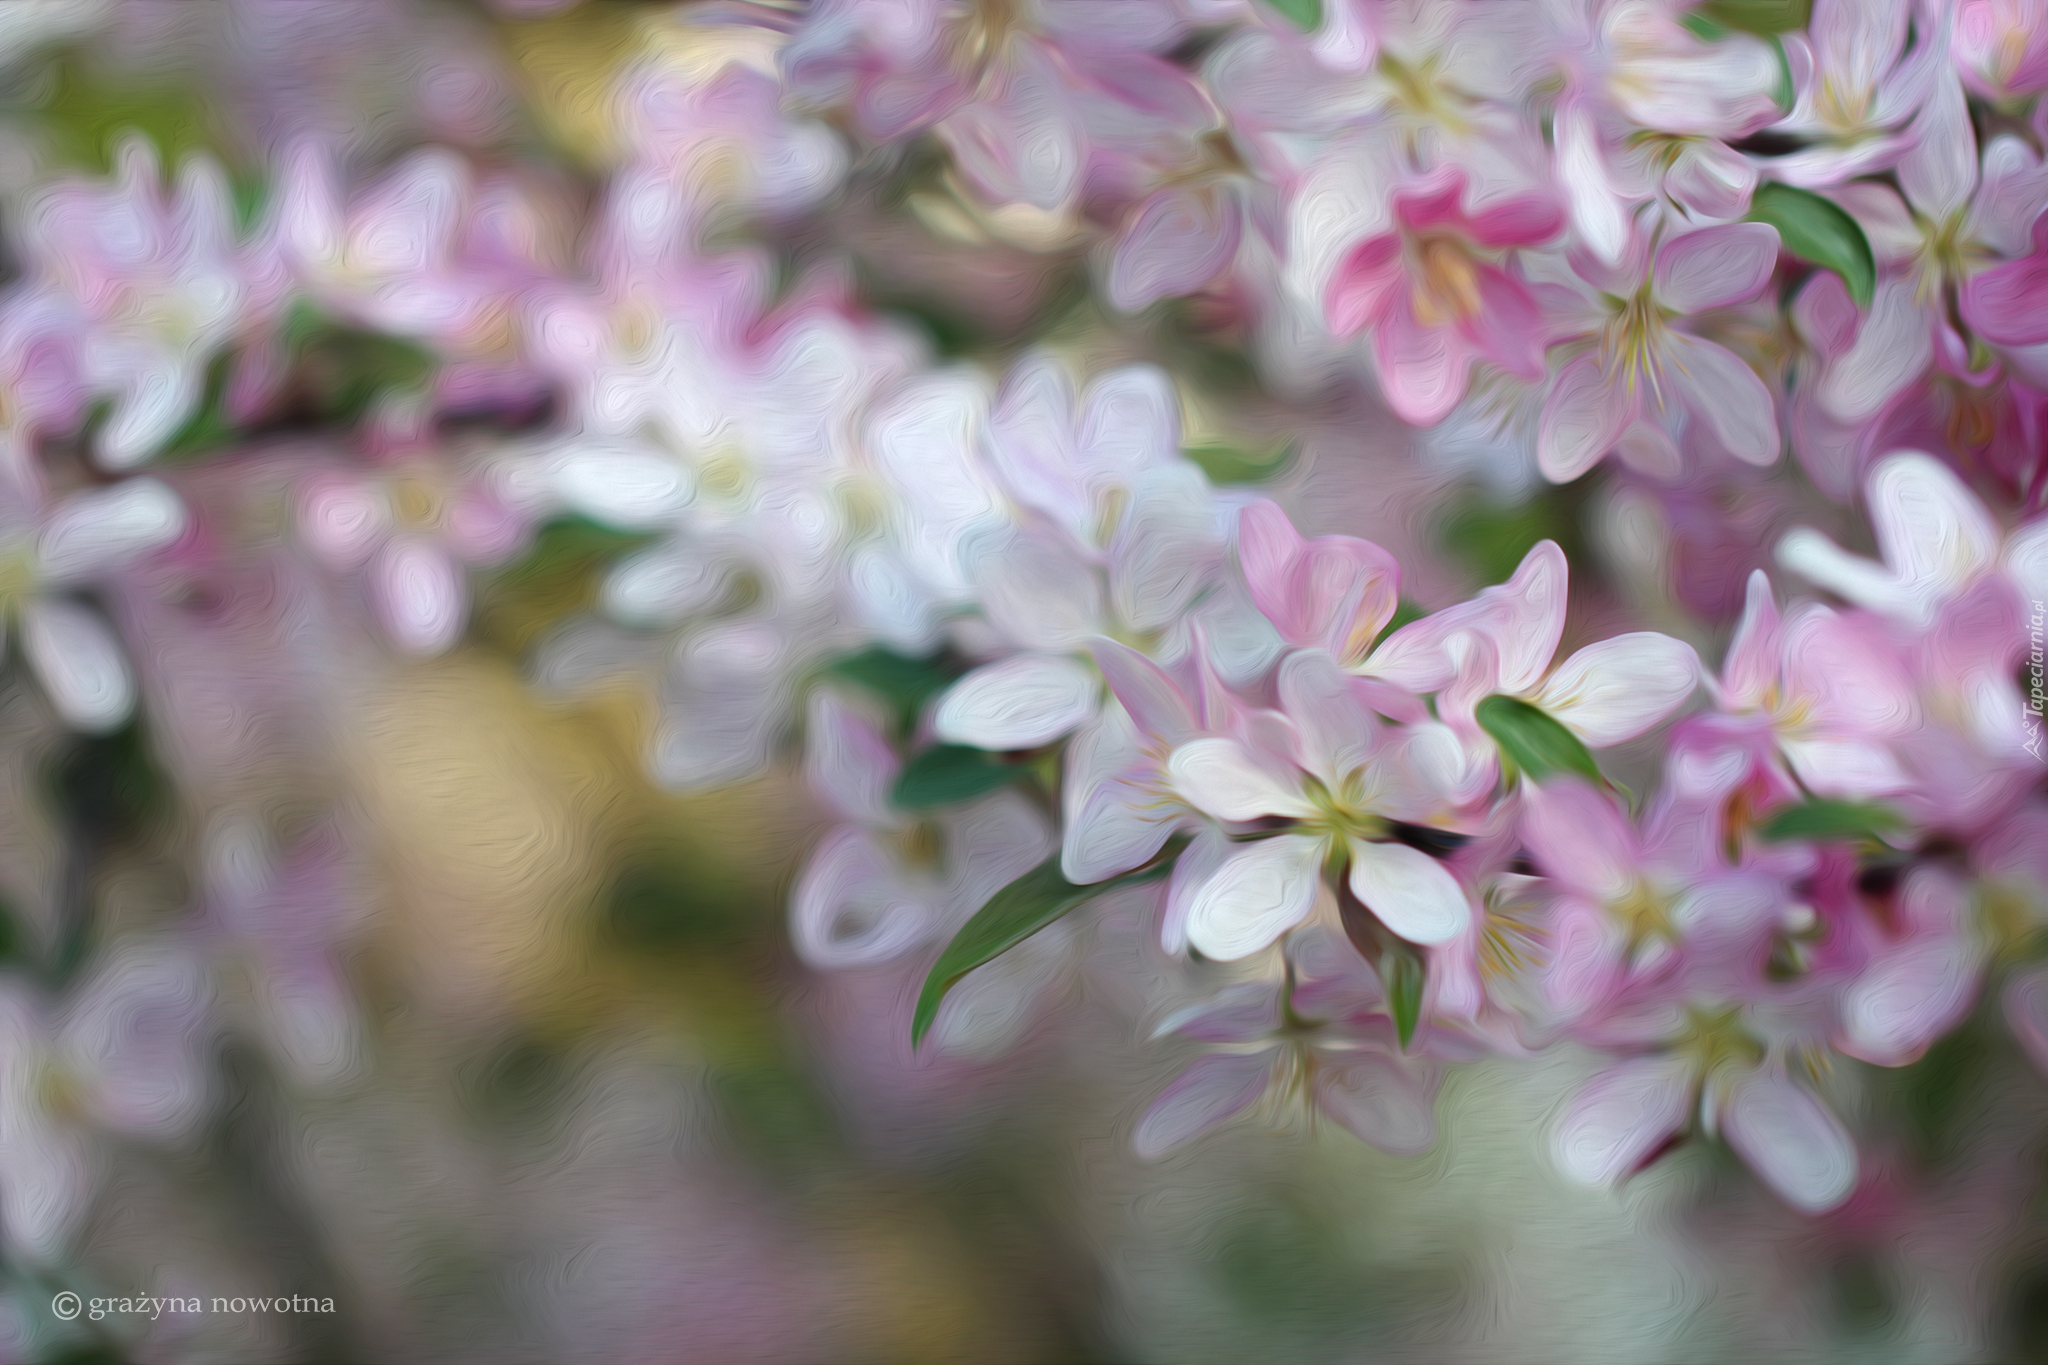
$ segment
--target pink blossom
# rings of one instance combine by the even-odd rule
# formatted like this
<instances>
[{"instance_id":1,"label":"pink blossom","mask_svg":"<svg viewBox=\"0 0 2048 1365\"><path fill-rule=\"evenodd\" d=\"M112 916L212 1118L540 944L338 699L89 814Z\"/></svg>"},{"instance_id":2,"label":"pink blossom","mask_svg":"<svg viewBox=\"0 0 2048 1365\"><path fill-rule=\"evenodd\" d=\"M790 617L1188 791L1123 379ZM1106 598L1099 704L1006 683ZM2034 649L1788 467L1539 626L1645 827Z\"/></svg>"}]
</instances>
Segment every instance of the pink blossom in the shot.
<instances>
[{"instance_id":1,"label":"pink blossom","mask_svg":"<svg viewBox=\"0 0 2048 1365\"><path fill-rule=\"evenodd\" d=\"M1563 225L1554 205L1536 196L1509 198L1478 208L1467 208L1465 176L1448 168L1397 189L1391 197L1392 228L1353 246L1327 287L1325 306L1332 332L1346 338L1369 329L1383 394L1396 413L1411 424L1427 427L1442 419L1466 392L1473 362L1486 359L1516 377L1539 377L1548 324L1534 293L1502 263L1504 252L1549 241Z\"/></svg>"},{"instance_id":2,"label":"pink blossom","mask_svg":"<svg viewBox=\"0 0 2048 1365\"><path fill-rule=\"evenodd\" d=\"M1134 1131L1133 1144L1142 1158L1159 1158L1248 1109L1273 1090L1299 1098L1372 1146L1405 1156L1426 1150L1436 1138L1432 1102L1439 1069L1429 1061L1401 1052L1378 979L1352 949L1322 932L1309 932L1292 946L1289 979L1282 989L1251 983L1171 1015L1154 1034L1176 1033L1211 1045L1215 1049L1196 1060L1156 1098Z\"/></svg>"},{"instance_id":3,"label":"pink blossom","mask_svg":"<svg viewBox=\"0 0 2048 1365\"><path fill-rule=\"evenodd\" d=\"M1724 347L1672 325L1685 316L1746 301L1765 289L1775 270L1779 245L1776 231L1765 224L1744 223L1704 228L1667 240L1647 268L1601 298L1602 308L1584 336L1586 353L1567 363L1550 386L1536 441L1539 465L1552 481L1568 483L1613 450L1637 468L1669 477L1683 467L1683 452L1730 454L1751 464L1768 465L1778 457L1780 441L1773 393L1748 365Z\"/></svg>"}]
</instances>

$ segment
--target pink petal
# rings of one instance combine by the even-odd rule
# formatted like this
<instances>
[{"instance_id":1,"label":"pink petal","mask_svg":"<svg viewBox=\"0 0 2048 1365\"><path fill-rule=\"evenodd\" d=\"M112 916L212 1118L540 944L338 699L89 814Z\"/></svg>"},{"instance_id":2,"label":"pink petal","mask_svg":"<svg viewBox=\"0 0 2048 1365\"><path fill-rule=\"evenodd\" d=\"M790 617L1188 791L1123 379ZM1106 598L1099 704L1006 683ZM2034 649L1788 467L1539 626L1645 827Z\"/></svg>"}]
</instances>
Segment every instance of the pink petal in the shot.
<instances>
[{"instance_id":1,"label":"pink petal","mask_svg":"<svg viewBox=\"0 0 2048 1365\"><path fill-rule=\"evenodd\" d=\"M1463 230L1478 245L1494 249L1540 243L1557 235L1564 227L1564 217L1555 202L1540 196L1513 196L1474 206L1464 218Z\"/></svg>"},{"instance_id":2,"label":"pink petal","mask_svg":"<svg viewBox=\"0 0 2048 1365\"><path fill-rule=\"evenodd\" d=\"M1641 856L1635 829L1612 799L1581 779L1557 777L1525 788L1520 830L1532 856L1545 875L1564 887L1585 893L1590 899L1602 902L1618 899L1634 885Z\"/></svg>"},{"instance_id":3,"label":"pink petal","mask_svg":"<svg viewBox=\"0 0 2048 1365\"><path fill-rule=\"evenodd\" d=\"M1760 569L1753 571L1747 583L1744 612L1735 629L1722 667L1721 704L1737 711L1762 706L1771 687L1779 681L1780 659L1778 635L1779 615L1767 573Z\"/></svg>"},{"instance_id":4,"label":"pink petal","mask_svg":"<svg viewBox=\"0 0 2048 1365\"><path fill-rule=\"evenodd\" d=\"M1457 636L1478 635L1493 647L1499 660L1496 684L1489 689L1515 694L1531 691L1547 670L1563 630L1568 569L1561 549L1547 539L1531 549L1509 582L1484 589L1476 598L1407 625L1389 636L1362 667L1365 672L1419 693L1437 692L1459 676L1462 654L1454 655L1450 647Z\"/></svg>"},{"instance_id":5,"label":"pink petal","mask_svg":"<svg viewBox=\"0 0 2048 1365\"><path fill-rule=\"evenodd\" d=\"M1988 270L1972 278L1962 290L1961 305L1964 320L1983 338L1999 345L2030 346L2048 342L2048 253L2038 252L2019 261Z\"/></svg>"},{"instance_id":6,"label":"pink petal","mask_svg":"<svg viewBox=\"0 0 2048 1365\"><path fill-rule=\"evenodd\" d=\"M1638 736L1683 704L1698 687L1700 671L1698 657L1690 645L1657 632L1632 632L1597 642L1573 654L1553 675L1536 697L1536 703L1592 748L1607 747Z\"/></svg>"},{"instance_id":7,"label":"pink petal","mask_svg":"<svg viewBox=\"0 0 2048 1365\"><path fill-rule=\"evenodd\" d=\"M1106 681L1141 735L1176 743L1197 730L1191 698L1156 662L1131 647L1102 636L1090 641L1089 649Z\"/></svg>"},{"instance_id":8,"label":"pink petal","mask_svg":"<svg viewBox=\"0 0 2048 1365\"><path fill-rule=\"evenodd\" d=\"M1270 1051L1247 1054L1217 1053L1200 1058L1162 1092L1137 1125L1132 1144L1139 1158L1154 1160L1222 1123L1256 1103L1265 1090L1274 1066Z\"/></svg>"},{"instance_id":9,"label":"pink petal","mask_svg":"<svg viewBox=\"0 0 2048 1365\"><path fill-rule=\"evenodd\" d=\"M1380 1150L1400 1155L1416 1155L1428 1150L1435 1140L1436 1126L1428 1089L1395 1059L1371 1053L1351 1054L1319 1053L1313 1088L1318 1106L1360 1140Z\"/></svg>"},{"instance_id":10,"label":"pink petal","mask_svg":"<svg viewBox=\"0 0 2048 1365\"><path fill-rule=\"evenodd\" d=\"M1660 304L1684 315L1726 306L1757 296L1768 283L1776 267L1780 244L1777 229L1762 223L1734 223L1704 228L1672 239L1658 252L1653 284Z\"/></svg>"},{"instance_id":11,"label":"pink petal","mask_svg":"<svg viewBox=\"0 0 2048 1365\"><path fill-rule=\"evenodd\" d=\"M1557 483L1570 483L1596 464L1618 442L1639 408L1629 387L1613 382L1594 355L1586 355L1568 365L1557 378L1545 402L1538 429L1537 450L1539 465L1546 478Z\"/></svg>"},{"instance_id":12,"label":"pink petal","mask_svg":"<svg viewBox=\"0 0 2048 1365\"><path fill-rule=\"evenodd\" d=\"M1761 379L1734 354L1713 343L1675 332L1668 335L1666 376L1679 391L1685 404L1728 452L1751 464L1768 465L1778 458L1782 442L1774 398Z\"/></svg>"},{"instance_id":13,"label":"pink petal","mask_svg":"<svg viewBox=\"0 0 2048 1365\"><path fill-rule=\"evenodd\" d=\"M1542 377L1544 370L1543 355L1548 338L1548 322L1533 293L1523 284L1495 266L1481 264L1476 271L1481 311L1473 318L1459 325L1469 344L1509 374L1531 381Z\"/></svg>"},{"instance_id":14,"label":"pink petal","mask_svg":"<svg viewBox=\"0 0 2048 1365\"><path fill-rule=\"evenodd\" d=\"M1235 197L1219 192L1184 189L1157 193L1138 208L1118 241L1108 275L1107 290L1112 305L1126 312L1137 312L1160 299L1193 293L1217 275L1235 256L1242 233L1242 215Z\"/></svg>"},{"instance_id":15,"label":"pink petal","mask_svg":"<svg viewBox=\"0 0 2048 1365\"><path fill-rule=\"evenodd\" d=\"M1854 1144L1835 1116L1814 1095L1784 1078L1753 1072L1732 1087L1720 1111L1720 1127L1730 1144L1772 1190L1793 1207L1807 1213L1822 1213L1842 1203L1855 1188L1859 1162Z\"/></svg>"},{"instance_id":16,"label":"pink petal","mask_svg":"<svg viewBox=\"0 0 2048 1365\"><path fill-rule=\"evenodd\" d=\"M1238 555L1255 605L1290 646L1323 648L1340 658L1354 658L1368 646L1396 609L1400 576L1399 564L1385 550L1370 542L1347 536L1326 536L1305 542L1276 504L1262 500L1246 507L1240 516Z\"/></svg>"},{"instance_id":17,"label":"pink petal","mask_svg":"<svg viewBox=\"0 0 2048 1365\"><path fill-rule=\"evenodd\" d=\"M1406 279L1401 267L1401 238L1396 234L1389 234L1362 242L1340 264L1326 292L1325 307L1331 331L1341 339L1357 334L1378 318L1398 289L1405 287Z\"/></svg>"},{"instance_id":18,"label":"pink petal","mask_svg":"<svg viewBox=\"0 0 2048 1365\"><path fill-rule=\"evenodd\" d=\"M799 956L812 967L834 970L864 966L891 960L921 943L934 925L935 913L932 892L907 886L893 861L865 831L846 826L826 836L807 863L791 895L790 939Z\"/></svg>"},{"instance_id":19,"label":"pink petal","mask_svg":"<svg viewBox=\"0 0 2048 1365\"><path fill-rule=\"evenodd\" d=\"M1193 806L1216 819L1234 822L1255 820L1267 815L1304 817L1315 814L1315 808L1301 796L1295 777L1274 761L1252 751L1236 739L1212 736L1193 740L1177 748L1168 760L1167 773L1176 791Z\"/></svg>"},{"instance_id":20,"label":"pink petal","mask_svg":"<svg viewBox=\"0 0 2048 1365\"><path fill-rule=\"evenodd\" d=\"M453 644L462 631L467 611L467 585L460 567L440 546L427 540L395 539L387 544L372 567L371 578L375 600L392 643L404 652L420 655L438 654Z\"/></svg>"},{"instance_id":21,"label":"pink petal","mask_svg":"<svg viewBox=\"0 0 2048 1365\"><path fill-rule=\"evenodd\" d=\"M1418 427L1430 427L1441 421L1463 397L1468 387L1471 364L1481 351L1459 326L1426 326L1415 314L1409 297L1397 295L1379 318L1371 340L1382 392L1389 407L1405 422Z\"/></svg>"}]
</instances>

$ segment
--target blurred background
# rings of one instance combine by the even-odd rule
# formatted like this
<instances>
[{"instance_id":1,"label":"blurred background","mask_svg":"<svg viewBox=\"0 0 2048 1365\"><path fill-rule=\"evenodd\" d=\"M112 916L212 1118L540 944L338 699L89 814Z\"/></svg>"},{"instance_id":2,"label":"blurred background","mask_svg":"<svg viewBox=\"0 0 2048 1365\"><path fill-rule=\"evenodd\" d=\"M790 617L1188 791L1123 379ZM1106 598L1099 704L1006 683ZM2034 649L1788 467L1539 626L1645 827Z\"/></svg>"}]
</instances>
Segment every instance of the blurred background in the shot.
<instances>
[{"instance_id":1,"label":"blurred background","mask_svg":"<svg viewBox=\"0 0 2048 1365\"><path fill-rule=\"evenodd\" d=\"M790 950L784 902L822 820L785 748L752 777L678 794L647 775L667 704L625 671L574 665L626 646L553 644L588 613L631 533L563 517L475 573L467 629L431 656L390 649L366 597L311 563L288 531L298 481L397 442L446 467L548 428L559 396L492 358L492 313L433 343L462 362L419 417L420 352L357 327L311 323L250 417L224 374L151 470L188 502L197 528L176 555L130 569L103 597L134 657L142 705L119 729L82 735L55 715L15 649L0 672L0 891L7 917L0 1143L9 1226L0 1356L25 1361L711 1362L2048 1360L2048 1092L1988 1012L1913 1066L1844 1082L1897 1148L1872 1152L1882 1196L1821 1222L1794 1216L1716 1150L1685 1148L1611 1194L1565 1185L1538 1138L1593 1061L1567 1052L1453 1068L1439 1102L1440 1140L1425 1157L1385 1157L1329 1125L1240 1123L1157 1163L1131 1153L1132 1125L1193 1050L1153 1039L1143 997L1156 887L1121 891L1072 918L1070 968L1046 974L1028 1011L914 1052L906 1022L930 955L828 974ZM534 262L577 260L608 178L628 155L615 88L650 60L687 76L733 61L695 5L394 0L11 0L0 9L5 91L0 163L11 240L43 184L112 175L138 135L167 168L210 158L246 225L269 222L293 147L324 142L369 169L444 147L540 206L507 233ZM1371 535L1399 553L1425 609L1500 579L1544 535L1609 570L1587 606L1627 602L1706 644L1740 589L1747 551L1794 517L1850 536L1843 512L1796 489L1753 503L1755 527L1658 531L1680 572L1634 574L1626 483L1554 489L1398 427L1357 388L1254 371L1228 296L1116 316L1089 298L1087 241L986 210L915 140L900 157L855 156L833 195L745 220L788 283L816 267L927 354L994 362L1047 338L1089 367L1139 357L1167 367L1189 399L1190 440L1219 484L1263 479L1306 530ZM93 1298L311 1296L332 1311L58 1314L61 1293ZM91 483L86 454L52 443L57 482ZM34 388L34 364L14 347L6 402ZM461 299L486 290L480 268L445 286ZM458 210L488 225L487 195Z\"/></svg>"}]
</instances>

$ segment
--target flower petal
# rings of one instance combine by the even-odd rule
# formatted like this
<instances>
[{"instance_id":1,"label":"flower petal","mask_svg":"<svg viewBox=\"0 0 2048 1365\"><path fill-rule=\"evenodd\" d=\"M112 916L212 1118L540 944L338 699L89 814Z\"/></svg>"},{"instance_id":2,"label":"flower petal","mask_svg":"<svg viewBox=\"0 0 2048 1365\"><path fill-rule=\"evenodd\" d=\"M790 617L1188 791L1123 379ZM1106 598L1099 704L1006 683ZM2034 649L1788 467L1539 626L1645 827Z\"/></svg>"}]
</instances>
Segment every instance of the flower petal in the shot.
<instances>
[{"instance_id":1,"label":"flower petal","mask_svg":"<svg viewBox=\"0 0 2048 1365\"><path fill-rule=\"evenodd\" d=\"M1266 1089L1275 1063L1271 1052L1213 1053L1198 1059L1162 1092L1138 1124L1133 1137L1133 1146L1140 1159L1154 1160L1219 1125L1256 1103Z\"/></svg>"},{"instance_id":2,"label":"flower petal","mask_svg":"<svg viewBox=\"0 0 2048 1365\"><path fill-rule=\"evenodd\" d=\"M1553 1151L1560 1169L1571 1179L1591 1186L1609 1186L1632 1174L1687 1121L1693 1100L1691 1068L1684 1060L1666 1055L1618 1062L1588 1084L1571 1103L1553 1138Z\"/></svg>"},{"instance_id":3,"label":"flower petal","mask_svg":"<svg viewBox=\"0 0 2048 1365\"><path fill-rule=\"evenodd\" d=\"M1447 943L1466 931L1471 919L1469 900L1462 886L1444 865L1417 849L1402 844L1369 842L1355 839L1350 842L1351 865L1349 879L1352 892L1388 928L1409 942L1426 945Z\"/></svg>"},{"instance_id":4,"label":"flower petal","mask_svg":"<svg viewBox=\"0 0 2048 1365\"><path fill-rule=\"evenodd\" d=\"M1643 733L1685 702L1699 686L1700 663L1692 646L1658 632L1634 632L1599 641L1575 653L1553 674L1534 699L1536 705L1562 723L1591 748L1615 745Z\"/></svg>"},{"instance_id":5,"label":"flower petal","mask_svg":"<svg viewBox=\"0 0 2048 1365\"><path fill-rule=\"evenodd\" d=\"M1720 1109L1720 1131L1769 1188L1792 1206L1806 1213L1820 1213L1841 1204L1854 1189L1859 1170L1855 1145L1834 1115L1811 1093L1784 1078L1755 1072L1733 1085Z\"/></svg>"},{"instance_id":6,"label":"flower petal","mask_svg":"<svg viewBox=\"0 0 2048 1365\"><path fill-rule=\"evenodd\" d=\"M1194 807L1219 820L1247 821L1270 815L1302 817L1314 814L1316 809L1302 797L1297 782L1288 781L1278 764L1263 761L1237 740L1225 737L1206 737L1188 742L1175 750L1167 762L1167 775L1177 793Z\"/></svg>"},{"instance_id":7,"label":"flower petal","mask_svg":"<svg viewBox=\"0 0 2048 1365\"><path fill-rule=\"evenodd\" d=\"M1776 229L1764 223L1733 223L1708 227L1673 238L1659 251L1655 267L1654 287L1658 303L1682 315L1730 305L1755 297L1767 285L1775 269L1781 243Z\"/></svg>"},{"instance_id":8,"label":"flower petal","mask_svg":"<svg viewBox=\"0 0 2048 1365\"><path fill-rule=\"evenodd\" d=\"M371 569L376 603L390 639L401 651L422 656L438 654L453 644L464 626L467 609L467 586L461 568L443 548L431 541L406 538L389 541Z\"/></svg>"},{"instance_id":9,"label":"flower petal","mask_svg":"<svg viewBox=\"0 0 2048 1365\"><path fill-rule=\"evenodd\" d=\"M1324 840L1300 835L1279 835L1238 846L1194 894L1189 903L1186 928L1189 945L1210 959L1231 962L1263 949L1310 915L1317 893Z\"/></svg>"},{"instance_id":10,"label":"flower petal","mask_svg":"<svg viewBox=\"0 0 2048 1365\"><path fill-rule=\"evenodd\" d=\"M1778 458L1782 444L1775 401L1769 389L1750 367L1720 345L1672 331L1665 339L1669 364L1666 373L1696 419L1701 421L1725 450L1749 464L1769 465Z\"/></svg>"},{"instance_id":11,"label":"flower petal","mask_svg":"<svg viewBox=\"0 0 2048 1365\"><path fill-rule=\"evenodd\" d=\"M178 540L188 521L185 505L171 489L153 478L132 478L107 489L79 494L60 504L43 527L37 549L38 566L45 581L56 583L72 582Z\"/></svg>"},{"instance_id":12,"label":"flower petal","mask_svg":"<svg viewBox=\"0 0 2048 1365\"><path fill-rule=\"evenodd\" d=\"M1313 1084L1317 1106L1360 1140L1380 1150L1399 1155L1418 1155L1435 1142L1436 1127L1430 1093L1420 1078L1393 1058L1370 1053L1351 1054L1320 1052Z\"/></svg>"},{"instance_id":13,"label":"flower petal","mask_svg":"<svg viewBox=\"0 0 2048 1365\"><path fill-rule=\"evenodd\" d=\"M98 614L79 604L57 598L37 598L24 604L19 628L25 656L52 705L66 724L89 733L104 733L118 728L133 711L136 697L135 682L123 650L110 627Z\"/></svg>"},{"instance_id":14,"label":"flower petal","mask_svg":"<svg viewBox=\"0 0 2048 1365\"><path fill-rule=\"evenodd\" d=\"M1569 364L1559 375L1545 401L1538 428L1537 457L1544 476L1556 483L1570 483L1599 461L1618 442L1639 408L1629 388L1613 382L1594 356L1587 355Z\"/></svg>"},{"instance_id":15,"label":"flower petal","mask_svg":"<svg viewBox=\"0 0 2048 1365\"><path fill-rule=\"evenodd\" d=\"M893 859L864 831L848 827L830 833L811 855L791 894L791 943L805 964L827 970L854 968L891 960L921 943L933 928L935 914L934 888L913 888L899 873Z\"/></svg>"},{"instance_id":16,"label":"flower petal","mask_svg":"<svg viewBox=\"0 0 2048 1365\"><path fill-rule=\"evenodd\" d=\"M933 714L933 732L942 741L994 751L1030 749L1052 742L1077 727L1096 713L1101 684L1087 668L1063 655L1024 654L976 669L959 679L938 701Z\"/></svg>"}]
</instances>

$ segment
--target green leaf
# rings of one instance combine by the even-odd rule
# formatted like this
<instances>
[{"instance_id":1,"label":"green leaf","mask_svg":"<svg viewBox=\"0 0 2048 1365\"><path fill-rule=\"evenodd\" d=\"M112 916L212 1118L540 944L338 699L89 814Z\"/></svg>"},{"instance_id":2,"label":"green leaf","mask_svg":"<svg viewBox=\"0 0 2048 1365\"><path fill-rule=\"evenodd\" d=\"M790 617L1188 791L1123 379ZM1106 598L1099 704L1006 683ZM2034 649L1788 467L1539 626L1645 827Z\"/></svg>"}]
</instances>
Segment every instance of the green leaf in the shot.
<instances>
[{"instance_id":1,"label":"green leaf","mask_svg":"<svg viewBox=\"0 0 2048 1365\"><path fill-rule=\"evenodd\" d=\"M1599 769L1582 742L1555 719L1525 700L1498 694L1483 699L1474 710L1477 722L1499 745L1504 757L1531 777L1539 779L1557 772L1576 772L1597 783L1603 781Z\"/></svg>"},{"instance_id":2,"label":"green leaf","mask_svg":"<svg viewBox=\"0 0 2048 1365\"><path fill-rule=\"evenodd\" d=\"M234 352L223 352L209 363L205 389L200 406L158 452L158 460L172 463L212 453L234 442L240 433L227 414L226 392L236 358Z\"/></svg>"},{"instance_id":3,"label":"green leaf","mask_svg":"<svg viewBox=\"0 0 2048 1365\"><path fill-rule=\"evenodd\" d=\"M1695 10L1683 16L1679 21L1682 27L1704 42L1718 42L1729 36L1731 31L1728 27L1712 18L1702 11Z\"/></svg>"},{"instance_id":4,"label":"green leaf","mask_svg":"<svg viewBox=\"0 0 2048 1365\"><path fill-rule=\"evenodd\" d=\"M1708 0L1691 15L1702 17L1727 29L1765 36L1804 29L1809 23L1812 0Z\"/></svg>"},{"instance_id":5,"label":"green leaf","mask_svg":"<svg viewBox=\"0 0 2048 1365\"><path fill-rule=\"evenodd\" d=\"M1388 947L1380 959L1379 970L1401 1046L1404 1050L1411 1044L1419 1021L1426 975L1418 955L1405 944Z\"/></svg>"},{"instance_id":6,"label":"green leaf","mask_svg":"<svg viewBox=\"0 0 2048 1365\"><path fill-rule=\"evenodd\" d=\"M1271 7L1305 32L1312 32L1321 25L1323 13L1321 0L1267 0Z\"/></svg>"},{"instance_id":7,"label":"green leaf","mask_svg":"<svg viewBox=\"0 0 2048 1365\"><path fill-rule=\"evenodd\" d=\"M1860 226L1844 210L1816 194L1774 182L1762 185L1755 194L1748 218L1777 228L1785 248L1795 256L1840 275L1859 307L1870 307L1875 283L1875 263L1870 245Z\"/></svg>"},{"instance_id":8,"label":"green leaf","mask_svg":"<svg viewBox=\"0 0 2048 1365\"><path fill-rule=\"evenodd\" d=\"M914 713L926 701L952 684L958 674L939 659L911 659L878 646L840 659L827 666L826 673L857 685L897 707Z\"/></svg>"},{"instance_id":9,"label":"green leaf","mask_svg":"<svg viewBox=\"0 0 2048 1365\"><path fill-rule=\"evenodd\" d=\"M1261 482L1272 478L1286 466L1294 453L1294 446L1290 443L1260 451L1229 445L1206 445L1186 447L1182 452L1183 456L1203 470L1213 485L1229 485Z\"/></svg>"},{"instance_id":10,"label":"green leaf","mask_svg":"<svg viewBox=\"0 0 2048 1365\"><path fill-rule=\"evenodd\" d=\"M892 804L905 811L919 811L962 802L1002 787L1028 771L1023 765L1003 761L999 756L973 747L941 744L918 753L905 766L891 793Z\"/></svg>"},{"instance_id":11,"label":"green leaf","mask_svg":"<svg viewBox=\"0 0 2048 1365\"><path fill-rule=\"evenodd\" d=\"M1178 853L1177 847L1146 868L1095 884L1078 886L1063 878L1058 853L998 891L953 938L927 976L915 1006L912 1027L913 1046L919 1045L935 1020L943 997L960 979L1088 901L1117 888L1153 880L1166 874Z\"/></svg>"},{"instance_id":12,"label":"green leaf","mask_svg":"<svg viewBox=\"0 0 2048 1365\"><path fill-rule=\"evenodd\" d=\"M1906 822L1897 812L1882 804L1816 798L1780 810L1765 823L1760 832L1764 842L1776 843L1794 840L1812 840L1826 842L1852 842L1882 839L1885 834L1902 829Z\"/></svg>"}]
</instances>

